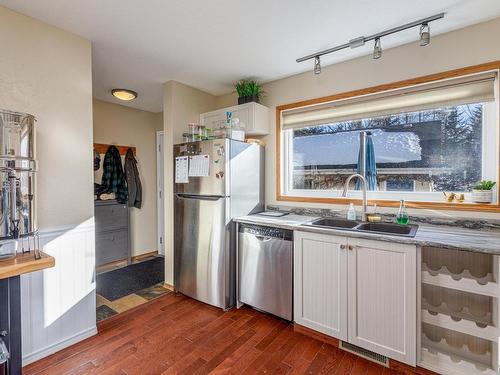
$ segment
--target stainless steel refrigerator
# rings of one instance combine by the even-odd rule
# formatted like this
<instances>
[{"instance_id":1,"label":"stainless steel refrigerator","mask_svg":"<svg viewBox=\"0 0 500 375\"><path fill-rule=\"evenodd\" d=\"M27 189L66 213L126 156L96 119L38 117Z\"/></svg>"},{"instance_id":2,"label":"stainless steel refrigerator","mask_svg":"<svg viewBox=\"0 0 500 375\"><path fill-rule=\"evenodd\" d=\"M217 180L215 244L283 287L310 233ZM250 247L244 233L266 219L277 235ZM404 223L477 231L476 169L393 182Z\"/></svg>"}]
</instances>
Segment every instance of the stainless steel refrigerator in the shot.
<instances>
[{"instance_id":1,"label":"stainless steel refrigerator","mask_svg":"<svg viewBox=\"0 0 500 375\"><path fill-rule=\"evenodd\" d=\"M226 309L235 306L236 275L236 234L231 222L232 218L262 211L264 207L264 150L261 146L228 139L211 140L174 145L174 164L175 168L174 199L174 282L176 291L211 305Z\"/></svg>"}]
</instances>

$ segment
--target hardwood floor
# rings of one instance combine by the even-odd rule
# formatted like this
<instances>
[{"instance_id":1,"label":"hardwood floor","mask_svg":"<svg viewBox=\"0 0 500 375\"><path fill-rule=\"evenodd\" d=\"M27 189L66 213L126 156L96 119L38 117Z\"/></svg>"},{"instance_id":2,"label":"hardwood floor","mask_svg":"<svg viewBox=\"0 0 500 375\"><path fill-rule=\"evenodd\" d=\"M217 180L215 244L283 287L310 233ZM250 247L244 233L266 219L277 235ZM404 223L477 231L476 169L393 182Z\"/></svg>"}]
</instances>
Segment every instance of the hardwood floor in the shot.
<instances>
[{"instance_id":1,"label":"hardwood floor","mask_svg":"<svg viewBox=\"0 0 500 375\"><path fill-rule=\"evenodd\" d=\"M248 308L234 309L226 313L178 294L171 293L102 322L98 325L99 331L97 335L25 367L23 374L111 374L115 375L150 374L299 374L346 374L361 375L414 373L406 369L400 372L386 368L341 350L329 343L303 333L291 324Z\"/></svg>"}]
</instances>

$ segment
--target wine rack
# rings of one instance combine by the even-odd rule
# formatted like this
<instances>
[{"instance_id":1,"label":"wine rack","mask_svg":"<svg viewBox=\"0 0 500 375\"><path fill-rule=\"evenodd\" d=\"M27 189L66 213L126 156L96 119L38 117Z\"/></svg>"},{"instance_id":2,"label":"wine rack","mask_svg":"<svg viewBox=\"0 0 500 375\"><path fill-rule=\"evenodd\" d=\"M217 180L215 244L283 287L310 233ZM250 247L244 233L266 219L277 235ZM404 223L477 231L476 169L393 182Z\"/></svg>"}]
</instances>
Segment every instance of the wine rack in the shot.
<instances>
[{"instance_id":1,"label":"wine rack","mask_svg":"<svg viewBox=\"0 0 500 375\"><path fill-rule=\"evenodd\" d=\"M497 374L499 363L498 341L499 337L499 302L500 292L498 283L499 277L499 256L495 255L454 250L428 248L421 248L421 289L420 314L421 328L419 365L423 367L439 373L464 375L481 374Z\"/></svg>"}]
</instances>

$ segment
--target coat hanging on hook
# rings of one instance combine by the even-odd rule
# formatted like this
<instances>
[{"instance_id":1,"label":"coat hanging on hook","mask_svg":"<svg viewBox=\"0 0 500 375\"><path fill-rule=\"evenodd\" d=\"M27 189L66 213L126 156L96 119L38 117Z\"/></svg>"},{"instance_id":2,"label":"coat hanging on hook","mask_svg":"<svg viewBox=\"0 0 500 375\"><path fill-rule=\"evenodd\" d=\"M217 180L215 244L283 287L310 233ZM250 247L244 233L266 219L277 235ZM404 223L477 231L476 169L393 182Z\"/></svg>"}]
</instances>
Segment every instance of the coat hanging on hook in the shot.
<instances>
[{"instance_id":1,"label":"coat hanging on hook","mask_svg":"<svg viewBox=\"0 0 500 375\"><path fill-rule=\"evenodd\" d=\"M131 207L141 208L142 202L142 185L140 179L139 172L137 166L137 161L134 156L133 150L130 147L127 151L125 158L125 175L127 183L128 189L128 206Z\"/></svg>"}]
</instances>

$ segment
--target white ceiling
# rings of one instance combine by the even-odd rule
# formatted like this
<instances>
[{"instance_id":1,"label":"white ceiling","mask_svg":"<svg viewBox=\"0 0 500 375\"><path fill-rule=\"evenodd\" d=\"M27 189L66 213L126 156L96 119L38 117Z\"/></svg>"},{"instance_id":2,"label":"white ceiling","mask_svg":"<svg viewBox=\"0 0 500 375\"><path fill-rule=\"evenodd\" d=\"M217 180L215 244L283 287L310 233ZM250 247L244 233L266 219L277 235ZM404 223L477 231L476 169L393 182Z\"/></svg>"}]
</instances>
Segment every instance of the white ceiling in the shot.
<instances>
[{"instance_id":1,"label":"white ceiling","mask_svg":"<svg viewBox=\"0 0 500 375\"><path fill-rule=\"evenodd\" d=\"M431 30L434 35L500 16L500 0L494 0L277 0L125 0L0 0L0 4L17 11L92 40L93 84L94 98L118 103L109 93L115 87L134 89L140 95L135 101L121 104L154 112L162 111L162 82L176 80L214 94L223 94L233 91L232 83L239 79L250 77L266 82L312 69L312 62L296 63L295 58L343 43L358 36L371 34L444 11L446 18L431 23ZM360 48L336 53L322 60L324 65L371 53L372 44ZM418 29L415 29L382 39L383 49L417 40Z\"/></svg>"}]
</instances>

